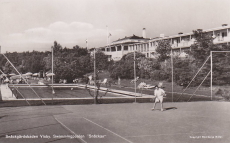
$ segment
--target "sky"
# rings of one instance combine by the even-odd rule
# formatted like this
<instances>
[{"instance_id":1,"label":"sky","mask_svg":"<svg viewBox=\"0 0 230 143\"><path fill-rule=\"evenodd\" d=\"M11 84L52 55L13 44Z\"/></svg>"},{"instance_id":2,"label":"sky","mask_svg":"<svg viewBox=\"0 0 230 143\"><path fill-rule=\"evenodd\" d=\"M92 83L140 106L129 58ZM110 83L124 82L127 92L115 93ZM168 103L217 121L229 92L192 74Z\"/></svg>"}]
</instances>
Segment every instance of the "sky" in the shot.
<instances>
[{"instance_id":1,"label":"sky","mask_svg":"<svg viewBox=\"0 0 230 143\"><path fill-rule=\"evenodd\" d=\"M133 35L142 36L142 29L146 27L146 37L151 38L157 37L161 34L167 36L174 35L180 32L187 33L197 29L206 29L219 27L223 24L227 24L230 25L230 0L0 0L0 40L1 52L10 52L37 51L50 51L55 40L64 47L71 48L76 45L83 47L87 47L86 40L87 38L88 48L107 46L107 42L108 32L112 35L110 39L111 42L124 37Z\"/></svg>"}]
</instances>

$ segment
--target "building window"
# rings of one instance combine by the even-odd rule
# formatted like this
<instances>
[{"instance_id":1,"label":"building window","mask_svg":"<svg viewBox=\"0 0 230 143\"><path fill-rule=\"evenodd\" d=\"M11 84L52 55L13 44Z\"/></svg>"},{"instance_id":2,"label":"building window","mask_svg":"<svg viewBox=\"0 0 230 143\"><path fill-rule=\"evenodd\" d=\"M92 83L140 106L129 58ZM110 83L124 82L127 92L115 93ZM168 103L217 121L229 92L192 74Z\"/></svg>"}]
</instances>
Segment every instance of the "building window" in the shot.
<instances>
[{"instance_id":1,"label":"building window","mask_svg":"<svg viewBox=\"0 0 230 143\"><path fill-rule=\"evenodd\" d=\"M117 50L116 49L115 47L111 47L111 51L113 52Z\"/></svg>"},{"instance_id":2,"label":"building window","mask_svg":"<svg viewBox=\"0 0 230 143\"><path fill-rule=\"evenodd\" d=\"M117 46L117 51L121 51L121 46Z\"/></svg>"},{"instance_id":3,"label":"building window","mask_svg":"<svg viewBox=\"0 0 230 143\"><path fill-rule=\"evenodd\" d=\"M102 51L105 51L105 48L102 48Z\"/></svg>"},{"instance_id":4,"label":"building window","mask_svg":"<svg viewBox=\"0 0 230 143\"><path fill-rule=\"evenodd\" d=\"M222 32L222 37L227 37L227 32Z\"/></svg>"},{"instance_id":5,"label":"building window","mask_svg":"<svg viewBox=\"0 0 230 143\"><path fill-rule=\"evenodd\" d=\"M128 46L124 46L124 50L127 51L128 50Z\"/></svg>"},{"instance_id":6,"label":"building window","mask_svg":"<svg viewBox=\"0 0 230 143\"><path fill-rule=\"evenodd\" d=\"M108 53L110 50L110 48L106 48L107 50Z\"/></svg>"}]
</instances>

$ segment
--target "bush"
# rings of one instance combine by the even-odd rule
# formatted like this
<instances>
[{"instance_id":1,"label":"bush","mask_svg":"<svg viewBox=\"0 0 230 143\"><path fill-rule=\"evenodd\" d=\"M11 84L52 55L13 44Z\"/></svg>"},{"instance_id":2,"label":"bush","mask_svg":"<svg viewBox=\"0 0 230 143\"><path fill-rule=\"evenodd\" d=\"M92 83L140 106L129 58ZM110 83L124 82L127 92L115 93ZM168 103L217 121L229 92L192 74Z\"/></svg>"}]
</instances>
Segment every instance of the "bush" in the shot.
<instances>
[{"instance_id":1,"label":"bush","mask_svg":"<svg viewBox=\"0 0 230 143\"><path fill-rule=\"evenodd\" d=\"M155 71L151 72L150 76L151 80L155 80L159 81L164 80L168 80L170 76L169 75L168 73L163 70L153 70Z\"/></svg>"}]
</instances>

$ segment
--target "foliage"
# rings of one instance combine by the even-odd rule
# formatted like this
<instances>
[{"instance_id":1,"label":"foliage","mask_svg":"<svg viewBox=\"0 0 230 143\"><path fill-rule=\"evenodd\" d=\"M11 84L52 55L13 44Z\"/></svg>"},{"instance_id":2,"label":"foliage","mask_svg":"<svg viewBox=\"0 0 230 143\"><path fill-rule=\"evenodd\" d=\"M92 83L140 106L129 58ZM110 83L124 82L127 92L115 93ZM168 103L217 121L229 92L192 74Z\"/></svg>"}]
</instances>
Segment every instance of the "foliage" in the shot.
<instances>
[{"instance_id":1,"label":"foliage","mask_svg":"<svg viewBox=\"0 0 230 143\"><path fill-rule=\"evenodd\" d=\"M156 51L159 55L158 60L160 62L164 61L170 58L171 45L169 40L160 40L159 42L158 40L158 45L156 49Z\"/></svg>"},{"instance_id":2,"label":"foliage","mask_svg":"<svg viewBox=\"0 0 230 143\"><path fill-rule=\"evenodd\" d=\"M155 79L156 80L159 78L156 79L155 76L156 78L156 75L152 73L156 70L160 70L160 62L159 64L158 60L154 59L150 59L143 57L142 57L138 63L138 65L137 63L140 72L140 76L141 78L145 78L147 79L151 77L151 79Z\"/></svg>"},{"instance_id":3,"label":"foliage","mask_svg":"<svg viewBox=\"0 0 230 143\"><path fill-rule=\"evenodd\" d=\"M113 63L111 62L113 61L109 62L108 60L108 56L104 54L101 50L99 50L95 53L96 57L96 66L98 70L108 69L109 64Z\"/></svg>"},{"instance_id":4,"label":"foliage","mask_svg":"<svg viewBox=\"0 0 230 143\"><path fill-rule=\"evenodd\" d=\"M194 69L193 60L188 58L186 58L174 57L173 62L174 60L174 66L173 64L174 70L173 68L174 72L174 78L175 82L179 85L186 85L190 82L194 75L194 73L196 69Z\"/></svg>"},{"instance_id":5,"label":"foliage","mask_svg":"<svg viewBox=\"0 0 230 143\"><path fill-rule=\"evenodd\" d=\"M192 51L188 53L195 58L194 59L193 63L194 62L196 66L195 69L199 69L204 62L209 56L212 50L213 51L229 51L230 46L224 44L214 45L213 42L214 38L210 35L209 34L204 32L200 29L193 31L195 40L195 42L191 47ZM230 66L228 60L229 62L230 57L229 53L213 53L213 84L221 85L222 84L228 84L229 82L230 76L228 71L229 71ZM201 80L196 80L195 84L198 85L204 78L210 70L211 69L210 60L208 60L204 67L198 75L197 78ZM210 76L209 75L203 84L209 86L210 84Z\"/></svg>"},{"instance_id":6,"label":"foliage","mask_svg":"<svg viewBox=\"0 0 230 143\"><path fill-rule=\"evenodd\" d=\"M55 82L57 82L61 79L67 79L68 82L72 82L74 78L79 78L83 77L86 73L89 73L93 71L93 58L91 55L90 51L84 48L82 48L76 45L72 49L64 48L58 43L59 42L54 41L54 45L50 48L53 48L54 60L54 69L55 77L54 75ZM11 53L6 53L7 58L11 61L18 71L23 74L27 72L37 73L41 71L46 72L51 72L52 64L52 55L51 51L42 52L34 51L30 52L26 51L28 52L19 53L15 52ZM105 54L100 51L99 50L96 54L96 64L99 70L104 70L108 68L109 63L108 58ZM1 67L3 70L3 72L8 74L13 72L17 74L17 73L11 65L7 61L3 56L1 56L0 63Z\"/></svg>"},{"instance_id":7,"label":"foliage","mask_svg":"<svg viewBox=\"0 0 230 143\"><path fill-rule=\"evenodd\" d=\"M121 60L116 62L112 65L110 65L109 69L110 75L112 78L117 79L118 77L128 79L133 79L134 77L134 53L129 53L125 55L121 58ZM140 77L140 69L138 68L138 64L145 55L139 52L136 52L135 55L136 60L135 69L138 77L139 75Z\"/></svg>"},{"instance_id":8,"label":"foliage","mask_svg":"<svg viewBox=\"0 0 230 143\"><path fill-rule=\"evenodd\" d=\"M223 85L230 84L230 63L229 65L230 57L230 53L222 52L224 53L215 53L211 54L213 55L213 85ZM227 47L230 48L230 46Z\"/></svg>"},{"instance_id":9,"label":"foliage","mask_svg":"<svg viewBox=\"0 0 230 143\"><path fill-rule=\"evenodd\" d=\"M210 54L210 50L211 51L216 49L214 44L213 43L213 39L211 35L202 31L202 29L197 29L199 30L194 30L193 32L195 40L195 43L191 45L190 49L191 48L192 49L191 52L188 53L192 56L193 56L197 65L197 66L201 66L203 63L207 58Z\"/></svg>"}]
</instances>

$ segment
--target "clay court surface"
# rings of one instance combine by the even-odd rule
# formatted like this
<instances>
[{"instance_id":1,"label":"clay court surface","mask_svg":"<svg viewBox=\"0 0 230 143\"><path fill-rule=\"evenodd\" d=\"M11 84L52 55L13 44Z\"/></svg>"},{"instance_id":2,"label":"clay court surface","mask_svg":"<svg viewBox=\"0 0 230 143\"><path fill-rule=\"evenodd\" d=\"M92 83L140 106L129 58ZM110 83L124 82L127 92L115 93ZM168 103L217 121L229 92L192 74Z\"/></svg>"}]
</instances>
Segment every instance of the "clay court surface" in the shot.
<instances>
[{"instance_id":1,"label":"clay court surface","mask_svg":"<svg viewBox=\"0 0 230 143\"><path fill-rule=\"evenodd\" d=\"M190 143L194 142L207 143L226 143L230 142L229 129L230 131L230 111L230 102L191 102L187 103L184 102L180 103L164 103L165 112L158 111L160 110L151 111L152 103L135 103L88 105L75 105L41 106L7 107L0 108L0 142L3 143L46 143L50 142L59 143L73 143L77 142L90 143ZM49 138L43 138L39 135L43 135ZM19 138L25 136L28 135L27 138ZM157 106L158 110L160 108L158 104ZM34 139L28 138L33 136Z\"/></svg>"}]
</instances>

